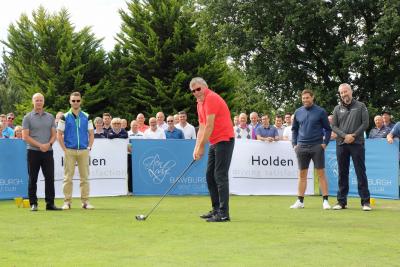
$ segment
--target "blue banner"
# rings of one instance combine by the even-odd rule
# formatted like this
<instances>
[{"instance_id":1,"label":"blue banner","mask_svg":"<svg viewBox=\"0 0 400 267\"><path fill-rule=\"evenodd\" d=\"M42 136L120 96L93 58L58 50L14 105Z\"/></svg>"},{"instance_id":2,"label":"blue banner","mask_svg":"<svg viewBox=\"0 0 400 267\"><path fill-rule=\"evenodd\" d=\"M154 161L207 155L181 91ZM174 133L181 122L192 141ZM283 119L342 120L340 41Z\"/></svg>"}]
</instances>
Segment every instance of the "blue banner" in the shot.
<instances>
[{"instance_id":1,"label":"blue banner","mask_svg":"<svg viewBox=\"0 0 400 267\"><path fill-rule=\"evenodd\" d=\"M27 160L26 145L24 141L16 139L0 139L0 199L12 199L15 197L22 197L26 198L28 194L28 179Z\"/></svg>"},{"instance_id":2,"label":"blue banner","mask_svg":"<svg viewBox=\"0 0 400 267\"><path fill-rule=\"evenodd\" d=\"M191 162L193 158L193 151L196 140L154 140L133 139L129 141L132 143L132 165L133 191L134 195L163 195L167 190L176 180ZM201 160L194 163L191 167L170 192L171 195L203 195L208 193L205 175L207 161L208 147L206 147L205 154Z\"/></svg>"},{"instance_id":3,"label":"blue banner","mask_svg":"<svg viewBox=\"0 0 400 267\"><path fill-rule=\"evenodd\" d=\"M394 144L390 144L384 139L367 139L365 144L366 170L371 197L399 199L399 141L395 140ZM329 185L329 195L336 195L338 188L338 173L336 153L336 142L332 141L328 146L325 153L326 165L326 173ZM351 159L349 178L349 196L358 196L357 179L352 161Z\"/></svg>"}]
</instances>

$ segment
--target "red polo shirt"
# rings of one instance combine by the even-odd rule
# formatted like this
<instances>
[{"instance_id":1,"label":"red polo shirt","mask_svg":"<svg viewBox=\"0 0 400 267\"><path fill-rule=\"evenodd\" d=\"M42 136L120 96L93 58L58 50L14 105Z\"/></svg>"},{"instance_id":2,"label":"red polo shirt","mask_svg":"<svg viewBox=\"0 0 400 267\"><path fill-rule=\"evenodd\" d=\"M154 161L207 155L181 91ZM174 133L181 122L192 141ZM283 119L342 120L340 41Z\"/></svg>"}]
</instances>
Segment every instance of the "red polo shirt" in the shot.
<instances>
[{"instance_id":1,"label":"red polo shirt","mask_svg":"<svg viewBox=\"0 0 400 267\"><path fill-rule=\"evenodd\" d=\"M142 132L143 134L144 132L144 131L148 129L150 127L148 125L144 124L142 126L138 126L138 131Z\"/></svg>"},{"instance_id":2,"label":"red polo shirt","mask_svg":"<svg viewBox=\"0 0 400 267\"><path fill-rule=\"evenodd\" d=\"M233 124L232 124L230 112L228 107L224 100L218 94L214 92L209 89L205 89L204 100L197 103L197 108L199 120L199 124L202 124L206 126L206 120L208 115L215 114L214 128L209 139L209 141L212 145L222 141L229 141L229 139L234 137Z\"/></svg>"}]
</instances>

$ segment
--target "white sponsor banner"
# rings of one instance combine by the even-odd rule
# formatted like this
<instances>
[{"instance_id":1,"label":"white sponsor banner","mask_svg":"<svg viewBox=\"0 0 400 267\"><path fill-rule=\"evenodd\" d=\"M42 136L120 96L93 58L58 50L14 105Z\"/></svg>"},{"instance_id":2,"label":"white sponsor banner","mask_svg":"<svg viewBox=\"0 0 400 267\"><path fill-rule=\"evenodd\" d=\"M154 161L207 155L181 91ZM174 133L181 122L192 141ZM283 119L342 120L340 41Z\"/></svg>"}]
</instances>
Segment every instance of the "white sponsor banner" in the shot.
<instances>
[{"instance_id":1,"label":"white sponsor banner","mask_svg":"<svg viewBox=\"0 0 400 267\"><path fill-rule=\"evenodd\" d=\"M298 175L298 167L296 155L290 141L282 141L269 143L255 140L245 140L235 139L235 146L229 172L230 186L230 193L240 195L297 195ZM311 162L308 174L306 194L314 194L313 164Z\"/></svg>"},{"instance_id":2,"label":"white sponsor banner","mask_svg":"<svg viewBox=\"0 0 400 267\"><path fill-rule=\"evenodd\" d=\"M90 196L110 196L125 195L127 192L127 149L128 139L95 139L92 150L90 152L90 158L89 162L90 166L89 182L90 186ZM63 186L64 168L63 164L64 160L64 153L57 141L53 146L55 173L55 192L56 198L63 198ZM73 197L80 197L80 181L78 168L76 167L73 179ZM45 198L44 187L44 178L40 170L38 182L37 196L41 198Z\"/></svg>"}]
</instances>

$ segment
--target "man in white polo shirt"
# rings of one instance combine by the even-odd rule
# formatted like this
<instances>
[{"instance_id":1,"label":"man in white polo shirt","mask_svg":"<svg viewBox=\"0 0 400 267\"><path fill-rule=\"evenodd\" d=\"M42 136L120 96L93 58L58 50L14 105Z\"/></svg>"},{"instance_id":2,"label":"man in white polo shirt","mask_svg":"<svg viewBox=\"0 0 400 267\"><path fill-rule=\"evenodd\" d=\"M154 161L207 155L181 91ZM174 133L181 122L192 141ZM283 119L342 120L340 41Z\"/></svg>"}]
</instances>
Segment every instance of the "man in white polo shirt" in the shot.
<instances>
[{"instance_id":1,"label":"man in white polo shirt","mask_svg":"<svg viewBox=\"0 0 400 267\"><path fill-rule=\"evenodd\" d=\"M194 126L187 122L187 114L185 111L181 111L177 114L179 114L179 124L175 125L175 127L183 131L185 139L196 139L196 132Z\"/></svg>"},{"instance_id":2,"label":"man in white polo shirt","mask_svg":"<svg viewBox=\"0 0 400 267\"><path fill-rule=\"evenodd\" d=\"M167 123L165 121L165 117L164 113L160 111L161 112L157 112L156 117L157 126L160 128L163 128L161 129L166 130L168 127Z\"/></svg>"},{"instance_id":3,"label":"man in white polo shirt","mask_svg":"<svg viewBox=\"0 0 400 267\"><path fill-rule=\"evenodd\" d=\"M144 133L144 139L166 139L166 137L165 133L163 129L157 126L157 121L155 117L151 117L149 120L150 129L149 127Z\"/></svg>"}]
</instances>

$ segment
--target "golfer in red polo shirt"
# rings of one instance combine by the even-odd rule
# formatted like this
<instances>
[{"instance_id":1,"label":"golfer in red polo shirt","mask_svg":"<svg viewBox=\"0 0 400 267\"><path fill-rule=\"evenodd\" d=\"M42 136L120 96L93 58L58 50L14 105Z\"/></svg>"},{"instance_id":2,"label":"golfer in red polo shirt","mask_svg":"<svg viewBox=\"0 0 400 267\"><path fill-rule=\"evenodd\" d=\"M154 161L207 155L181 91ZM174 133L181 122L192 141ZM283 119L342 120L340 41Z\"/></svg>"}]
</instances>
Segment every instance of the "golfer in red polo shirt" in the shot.
<instances>
[{"instance_id":1,"label":"golfer in red polo shirt","mask_svg":"<svg viewBox=\"0 0 400 267\"><path fill-rule=\"evenodd\" d=\"M210 142L206 175L207 184L210 194L212 206L212 211L200 216L208 222L223 222L230 221L229 210L229 182L228 173L234 147L234 135L230 112L228 107L224 100L216 93L209 89L206 82L203 78L197 77L191 80L190 85L190 90L197 100L197 108L199 120L199 129L195 148L193 154L194 159L198 160L203 156L205 144Z\"/></svg>"}]
</instances>

